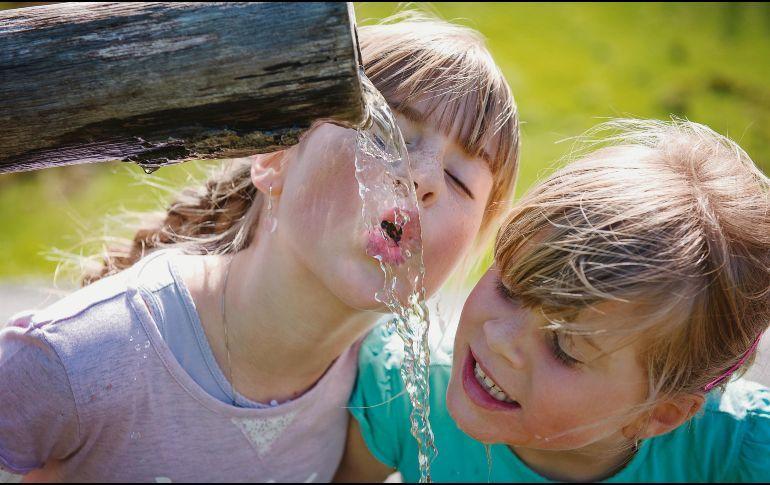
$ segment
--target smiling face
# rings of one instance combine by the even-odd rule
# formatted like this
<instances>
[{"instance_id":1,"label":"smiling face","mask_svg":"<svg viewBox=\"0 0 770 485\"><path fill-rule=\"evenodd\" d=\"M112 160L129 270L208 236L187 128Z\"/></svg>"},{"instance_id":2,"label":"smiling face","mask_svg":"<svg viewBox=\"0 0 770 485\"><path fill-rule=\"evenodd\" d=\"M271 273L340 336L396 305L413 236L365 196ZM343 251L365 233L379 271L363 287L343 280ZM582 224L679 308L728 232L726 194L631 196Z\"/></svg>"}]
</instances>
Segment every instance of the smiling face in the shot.
<instances>
[{"instance_id":1,"label":"smiling face","mask_svg":"<svg viewBox=\"0 0 770 485\"><path fill-rule=\"evenodd\" d=\"M383 275L378 263L372 256L372 243L363 223L358 183L355 176L355 131L326 123L311 130L299 145L287 151L284 156L281 194L276 203L278 226L274 235L276 247L289 248L290 256L297 260L343 302L356 309L378 309L382 306L373 297L383 284ZM397 120L406 140L420 213L421 230L426 276L424 282L428 295L435 292L472 245L480 227L492 185L492 175L486 160L466 154L453 138L438 131L430 121L419 122L397 112ZM399 229L386 225L395 222L383 215L384 230L408 241L411 228L407 226Z\"/></svg>"},{"instance_id":2,"label":"smiling face","mask_svg":"<svg viewBox=\"0 0 770 485\"><path fill-rule=\"evenodd\" d=\"M504 443L509 445L544 450L613 449L628 441L622 430L637 418L634 408L644 402L648 389L646 375L637 358L638 350L634 344L622 346L619 337L595 335L589 339L577 335L569 336L543 328L548 323L539 311L526 307L502 285L497 268L492 267L474 289L464 307L455 341L452 375L447 394L447 407L460 428L471 436L485 443ZM618 304L608 302L596 305L592 311L580 315L588 326L598 329L632 316L630 309Z\"/></svg>"}]
</instances>

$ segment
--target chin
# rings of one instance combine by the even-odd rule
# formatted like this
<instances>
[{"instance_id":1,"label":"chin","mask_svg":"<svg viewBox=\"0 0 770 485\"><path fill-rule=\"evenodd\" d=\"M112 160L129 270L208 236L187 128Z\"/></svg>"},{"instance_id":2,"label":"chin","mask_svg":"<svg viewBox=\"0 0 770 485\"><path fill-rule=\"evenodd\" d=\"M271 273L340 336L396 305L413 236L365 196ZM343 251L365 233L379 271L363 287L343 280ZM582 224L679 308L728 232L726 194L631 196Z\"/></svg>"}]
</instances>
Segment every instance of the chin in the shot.
<instances>
[{"instance_id":1,"label":"chin","mask_svg":"<svg viewBox=\"0 0 770 485\"><path fill-rule=\"evenodd\" d=\"M350 308L360 311L386 313L389 311L385 305L375 299L374 292L380 290L377 289L368 294L353 295L347 294L340 296L340 300Z\"/></svg>"},{"instance_id":2,"label":"chin","mask_svg":"<svg viewBox=\"0 0 770 485\"><path fill-rule=\"evenodd\" d=\"M375 298L376 293L382 293L385 283L385 277L383 272L376 260L372 260L367 266L359 267L347 267L348 271L340 272L327 282L336 296L348 306L357 310L370 311L375 311L386 313L390 312L386 305ZM403 278L399 277L400 282L396 288L396 298L400 301L407 303L411 288L405 282Z\"/></svg>"},{"instance_id":3,"label":"chin","mask_svg":"<svg viewBox=\"0 0 770 485\"><path fill-rule=\"evenodd\" d=\"M472 410L472 405L462 391L456 392L456 387L461 387L461 383L455 381L455 373L453 372L447 391L446 400L446 406L448 412L459 429L469 436L478 441L487 444L492 444L496 442L495 437L495 432L488 430L491 426L483 422L479 423L480 417Z\"/></svg>"},{"instance_id":4,"label":"chin","mask_svg":"<svg viewBox=\"0 0 770 485\"><path fill-rule=\"evenodd\" d=\"M383 277L381 272L373 275L369 274L353 275L349 273L346 275L335 275L334 280L328 282L328 286L338 299L347 306L355 310L364 311L387 312L386 306L375 298L375 294L383 289Z\"/></svg>"},{"instance_id":5,"label":"chin","mask_svg":"<svg viewBox=\"0 0 770 485\"><path fill-rule=\"evenodd\" d=\"M504 421L491 419L471 401L464 391L458 374L453 370L447 390L446 399L446 409L459 429L475 440L484 444L497 444L504 443L510 445L519 445L518 441L511 441L511 436L506 434Z\"/></svg>"},{"instance_id":6,"label":"chin","mask_svg":"<svg viewBox=\"0 0 770 485\"><path fill-rule=\"evenodd\" d=\"M475 419L466 419L462 410L453 410L448 406L449 412L458 428L466 434L475 440L485 444L493 444L501 442L493 424L485 423L476 423L477 418Z\"/></svg>"}]
</instances>

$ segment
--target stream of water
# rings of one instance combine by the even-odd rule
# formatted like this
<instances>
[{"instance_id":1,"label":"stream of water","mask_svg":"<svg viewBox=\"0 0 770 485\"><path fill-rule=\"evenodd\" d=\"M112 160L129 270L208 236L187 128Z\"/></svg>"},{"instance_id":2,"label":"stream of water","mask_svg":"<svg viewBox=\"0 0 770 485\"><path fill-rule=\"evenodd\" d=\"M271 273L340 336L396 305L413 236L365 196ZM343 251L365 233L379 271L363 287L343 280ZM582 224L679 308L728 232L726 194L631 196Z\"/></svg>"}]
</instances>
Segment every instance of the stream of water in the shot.
<instances>
[{"instance_id":1,"label":"stream of water","mask_svg":"<svg viewBox=\"0 0 770 485\"><path fill-rule=\"evenodd\" d=\"M386 101L365 75L361 72L364 100L368 111L367 122L358 131L356 151L356 175L363 204L362 213L365 225L371 236L367 252L378 260L385 277L384 287L376 294L377 300L385 304L396 316L393 322L396 331L403 341L405 353L401 374L412 408L410 417L411 431L418 444L418 460L420 468L420 482L430 482L430 463L437 453L429 420L429 381L428 310L425 303L424 269L417 197L411 175L408 154L401 132Z\"/></svg>"}]
</instances>

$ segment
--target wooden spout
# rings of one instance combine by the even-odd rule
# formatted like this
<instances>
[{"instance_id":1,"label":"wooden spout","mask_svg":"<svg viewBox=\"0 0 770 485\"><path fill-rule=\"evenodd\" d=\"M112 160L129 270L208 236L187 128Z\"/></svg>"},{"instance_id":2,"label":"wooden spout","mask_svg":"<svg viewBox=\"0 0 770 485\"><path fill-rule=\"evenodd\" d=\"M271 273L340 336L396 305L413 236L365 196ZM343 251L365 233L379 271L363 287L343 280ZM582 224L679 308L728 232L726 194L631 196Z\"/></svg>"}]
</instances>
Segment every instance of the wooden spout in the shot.
<instances>
[{"instance_id":1,"label":"wooden spout","mask_svg":"<svg viewBox=\"0 0 770 485\"><path fill-rule=\"evenodd\" d=\"M355 128L363 120L364 112L358 69L360 65L352 4L336 3L66 3L2 11L0 17L0 173L63 165L117 160L136 161L149 167L196 158L229 158L276 150L296 143L302 133L316 120L328 120Z\"/></svg>"}]
</instances>

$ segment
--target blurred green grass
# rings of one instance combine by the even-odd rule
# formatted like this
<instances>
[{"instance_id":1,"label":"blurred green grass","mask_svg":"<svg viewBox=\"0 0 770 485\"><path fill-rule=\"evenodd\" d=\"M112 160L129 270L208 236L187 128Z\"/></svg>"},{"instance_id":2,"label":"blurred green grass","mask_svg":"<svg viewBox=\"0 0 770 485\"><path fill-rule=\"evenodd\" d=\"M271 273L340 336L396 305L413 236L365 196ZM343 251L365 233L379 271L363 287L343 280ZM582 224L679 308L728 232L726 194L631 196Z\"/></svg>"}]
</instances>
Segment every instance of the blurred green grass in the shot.
<instances>
[{"instance_id":1,"label":"blurred green grass","mask_svg":"<svg viewBox=\"0 0 770 485\"><path fill-rule=\"evenodd\" d=\"M770 18L770 4L521 4L435 3L428 7L441 17L474 27L487 38L489 47L510 82L522 119L522 158L517 194L521 193L539 177L546 175L569 149L571 144L556 142L577 135L607 117L629 116L666 119L672 114L705 124L739 142L767 174L770 170ZM28 174L0 175L0 278L24 275L51 275L57 265L44 255L53 248L79 252L83 241L103 234L105 215L127 210L150 210L167 198L140 180L175 186L185 184L190 170L196 171L203 163L193 162L163 169L147 176L137 166L117 163L59 168ZM358 24L370 24L404 7L393 3L356 3ZM2 9L13 5L0 3Z\"/></svg>"}]
</instances>

